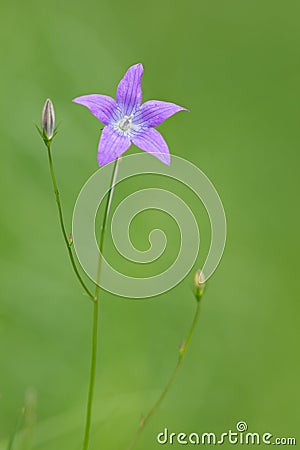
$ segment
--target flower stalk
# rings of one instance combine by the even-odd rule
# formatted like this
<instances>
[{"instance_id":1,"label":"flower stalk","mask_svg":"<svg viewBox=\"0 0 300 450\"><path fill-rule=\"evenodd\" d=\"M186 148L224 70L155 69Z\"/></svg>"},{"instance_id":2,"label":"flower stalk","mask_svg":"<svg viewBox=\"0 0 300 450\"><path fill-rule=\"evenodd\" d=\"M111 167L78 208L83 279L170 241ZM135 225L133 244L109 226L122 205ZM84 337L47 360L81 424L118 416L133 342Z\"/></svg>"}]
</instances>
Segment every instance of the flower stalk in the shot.
<instances>
[{"instance_id":1,"label":"flower stalk","mask_svg":"<svg viewBox=\"0 0 300 450\"><path fill-rule=\"evenodd\" d=\"M196 307L194 317L189 330L187 337L181 344L179 348L177 363L171 374L171 375L161 394L157 400L147 414L141 418L139 426L131 442L127 448L127 450L131 450L137 442L143 430L153 415L154 415L169 392L175 380L182 365L183 361L196 327L199 318L200 310L201 299L204 293L204 287L205 285L203 273L202 271L198 270L195 275L194 282L195 290L194 294L196 301ZM199 275L201 271L202 277L199 282Z\"/></svg>"},{"instance_id":2,"label":"flower stalk","mask_svg":"<svg viewBox=\"0 0 300 450\"><path fill-rule=\"evenodd\" d=\"M66 246L71 263L73 269L75 274L84 290L91 300L95 302L95 297L89 289L83 280L78 270L74 257L72 250L72 240L68 236L65 226L63 216L62 207L60 199L60 196L56 180L53 163L51 151L51 138L44 142L47 148L49 167L57 205L60 225L63 236Z\"/></svg>"},{"instance_id":3,"label":"flower stalk","mask_svg":"<svg viewBox=\"0 0 300 450\"><path fill-rule=\"evenodd\" d=\"M54 190L57 206L60 225L64 240L74 272L79 281L86 293L93 302L93 316L91 361L88 396L83 446L83 450L87 450L89 446L92 415L92 410L94 394L96 370L98 338L99 297L101 276L102 258L106 228L115 185L116 183L119 162L120 158L115 160L110 186L104 213L103 220L100 232L99 247L99 254L96 283L95 292L94 296L85 283L80 274L77 267L72 250L73 242L73 238L72 234L68 235L64 221L61 201L55 174L51 150L52 141L56 133L55 128L55 121L54 108L50 99L47 99L42 114L41 129L37 127L47 149L48 160L52 183Z\"/></svg>"},{"instance_id":4,"label":"flower stalk","mask_svg":"<svg viewBox=\"0 0 300 450\"><path fill-rule=\"evenodd\" d=\"M117 177L118 169L120 158L115 160L108 196L105 207L102 225L100 232L99 247L99 254L95 292L93 310L92 346L90 376L88 396L85 429L84 433L83 450L88 450L89 445L92 416L92 410L94 394L96 371L98 340L98 328L99 306L99 299L101 275L102 259L107 222Z\"/></svg>"}]
</instances>

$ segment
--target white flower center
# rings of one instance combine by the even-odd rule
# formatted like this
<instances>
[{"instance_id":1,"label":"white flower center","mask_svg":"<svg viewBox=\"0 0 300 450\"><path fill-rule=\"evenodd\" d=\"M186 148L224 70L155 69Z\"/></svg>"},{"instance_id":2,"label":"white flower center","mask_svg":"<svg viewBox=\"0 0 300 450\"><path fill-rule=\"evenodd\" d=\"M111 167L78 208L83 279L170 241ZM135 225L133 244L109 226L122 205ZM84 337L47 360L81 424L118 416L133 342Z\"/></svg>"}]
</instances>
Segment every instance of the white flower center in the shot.
<instances>
[{"instance_id":1,"label":"white flower center","mask_svg":"<svg viewBox=\"0 0 300 450\"><path fill-rule=\"evenodd\" d=\"M133 114L129 115L131 116L125 116L119 121L117 125L118 125L119 129L124 132L129 131L132 125L132 122Z\"/></svg>"}]
</instances>

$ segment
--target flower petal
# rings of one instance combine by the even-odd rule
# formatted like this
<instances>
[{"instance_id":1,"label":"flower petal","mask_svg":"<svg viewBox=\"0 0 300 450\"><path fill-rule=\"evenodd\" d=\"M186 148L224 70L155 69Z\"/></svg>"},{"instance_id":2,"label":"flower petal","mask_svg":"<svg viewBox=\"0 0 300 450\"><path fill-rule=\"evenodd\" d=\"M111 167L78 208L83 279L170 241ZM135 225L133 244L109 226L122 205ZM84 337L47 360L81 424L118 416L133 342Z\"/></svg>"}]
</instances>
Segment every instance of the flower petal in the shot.
<instances>
[{"instance_id":1,"label":"flower petal","mask_svg":"<svg viewBox=\"0 0 300 450\"><path fill-rule=\"evenodd\" d=\"M164 139L160 133L154 128L151 128L144 131L137 136L133 137L132 141L136 146L149 153L156 157L164 163L170 166L170 155L168 147Z\"/></svg>"},{"instance_id":2,"label":"flower petal","mask_svg":"<svg viewBox=\"0 0 300 450\"><path fill-rule=\"evenodd\" d=\"M75 98L73 102L80 104L87 107L95 117L96 117L105 125L109 124L116 114L117 106L115 100L109 96L97 94L90 94L92 95L87 95Z\"/></svg>"},{"instance_id":3,"label":"flower petal","mask_svg":"<svg viewBox=\"0 0 300 450\"><path fill-rule=\"evenodd\" d=\"M136 108L140 106L142 99L141 79L143 74L143 67L140 63L130 67L120 82L117 89L116 96L116 100L122 111L126 115L130 115Z\"/></svg>"},{"instance_id":4,"label":"flower petal","mask_svg":"<svg viewBox=\"0 0 300 450\"><path fill-rule=\"evenodd\" d=\"M101 136L98 148L98 163L100 166L108 164L116 159L122 154L130 147L131 143L130 139L126 136L121 135L109 126L105 126L103 130Z\"/></svg>"},{"instance_id":5,"label":"flower petal","mask_svg":"<svg viewBox=\"0 0 300 450\"><path fill-rule=\"evenodd\" d=\"M141 107L134 117L134 122L142 124L151 127L160 125L164 121L176 113L182 110L188 111L187 109L178 105L168 102L154 100L150 100L152 101L145 102Z\"/></svg>"}]
</instances>

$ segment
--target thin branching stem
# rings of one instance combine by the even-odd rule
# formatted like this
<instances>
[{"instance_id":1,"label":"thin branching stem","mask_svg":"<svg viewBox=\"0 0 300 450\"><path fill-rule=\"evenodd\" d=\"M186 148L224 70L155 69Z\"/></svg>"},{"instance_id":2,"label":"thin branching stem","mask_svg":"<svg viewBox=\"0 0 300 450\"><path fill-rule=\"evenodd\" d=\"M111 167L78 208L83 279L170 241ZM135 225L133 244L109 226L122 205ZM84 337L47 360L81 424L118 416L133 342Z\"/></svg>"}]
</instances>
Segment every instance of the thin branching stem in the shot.
<instances>
[{"instance_id":1,"label":"thin branching stem","mask_svg":"<svg viewBox=\"0 0 300 450\"><path fill-rule=\"evenodd\" d=\"M130 450L134 447L146 425L149 421L151 417L155 414L162 402L169 392L176 378L185 356L187 350L194 332L196 325L198 321L200 310L200 298L198 298L194 317L186 339L180 346L178 358L177 363L167 383L160 396L146 415L142 417L138 428L131 442L127 448L127 450Z\"/></svg>"},{"instance_id":2,"label":"thin branching stem","mask_svg":"<svg viewBox=\"0 0 300 450\"><path fill-rule=\"evenodd\" d=\"M100 232L99 249L99 254L95 292L93 310L92 348L91 359L90 375L88 397L85 429L83 446L83 450L88 450L90 439L90 435L93 403L95 382L97 357L98 339L98 327L99 305L99 297L101 276L102 258L106 228L115 185L117 176L119 160L118 158L115 163L111 179L110 187L105 207L102 225Z\"/></svg>"},{"instance_id":3,"label":"thin branching stem","mask_svg":"<svg viewBox=\"0 0 300 450\"><path fill-rule=\"evenodd\" d=\"M73 269L75 274L83 288L89 297L94 303L95 297L89 289L83 280L78 270L73 254L70 239L67 234L64 222L61 202L60 200L60 196L56 180L53 163L51 152L51 141L47 141L46 145L48 153L48 158L51 177L57 204L60 225L68 253L71 263Z\"/></svg>"}]
</instances>

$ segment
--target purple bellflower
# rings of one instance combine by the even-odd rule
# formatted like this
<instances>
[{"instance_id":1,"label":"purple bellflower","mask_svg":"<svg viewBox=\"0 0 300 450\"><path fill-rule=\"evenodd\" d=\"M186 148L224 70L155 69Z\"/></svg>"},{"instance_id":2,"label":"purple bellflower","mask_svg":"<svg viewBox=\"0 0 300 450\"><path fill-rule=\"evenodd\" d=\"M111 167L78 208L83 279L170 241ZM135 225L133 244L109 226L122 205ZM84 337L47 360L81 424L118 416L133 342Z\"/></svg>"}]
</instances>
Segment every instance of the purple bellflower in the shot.
<instances>
[{"instance_id":1,"label":"purple bellflower","mask_svg":"<svg viewBox=\"0 0 300 450\"><path fill-rule=\"evenodd\" d=\"M129 148L132 143L141 149L155 156L164 163L170 165L170 155L168 147L162 136L154 127L159 125L165 120L176 113L187 109L172 103L154 100L148 101L142 104L142 95L141 80L143 73L143 68L142 64L137 64L130 67L120 82L117 89L116 96L116 100L106 95L94 94L82 96L73 99L74 102L85 106L89 109L94 116L106 125L103 129L98 148L98 162L100 166L108 164L119 157Z\"/></svg>"}]
</instances>

